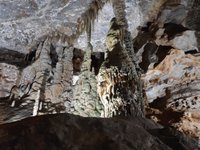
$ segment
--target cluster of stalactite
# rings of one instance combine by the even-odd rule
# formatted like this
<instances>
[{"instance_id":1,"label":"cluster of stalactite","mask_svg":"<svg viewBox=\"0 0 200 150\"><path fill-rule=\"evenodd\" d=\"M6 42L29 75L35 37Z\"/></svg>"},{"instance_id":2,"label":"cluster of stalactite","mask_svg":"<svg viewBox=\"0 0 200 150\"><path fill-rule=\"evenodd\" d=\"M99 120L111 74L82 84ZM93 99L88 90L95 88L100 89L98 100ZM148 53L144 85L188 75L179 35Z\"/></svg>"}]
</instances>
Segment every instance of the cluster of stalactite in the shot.
<instances>
[{"instance_id":1,"label":"cluster of stalactite","mask_svg":"<svg viewBox=\"0 0 200 150\"><path fill-rule=\"evenodd\" d=\"M131 34L128 30L128 23L126 19L125 5L125 1L123 0L115 0L117 1L113 1L113 8L115 16L115 19L112 19L111 23L111 27L108 34L107 39L109 42L110 36L113 40L113 36L116 42L112 46L108 46L108 50L111 51L117 51L114 49L120 49L120 55L119 53L121 64L121 70L126 73L130 81L126 82L134 81L134 93L129 99L131 107L130 108L131 115L142 116L143 116L144 112L144 102L142 88L142 83L140 77L140 68L138 64L137 63L136 56L134 52Z\"/></svg>"},{"instance_id":2,"label":"cluster of stalactite","mask_svg":"<svg viewBox=\"0 0 200 150\"><path fill-rule=\"evenodd\" d=\"M106 39L107 50L106 53L106 59L102 65L98 63L98 70L92 62L92 58L93 48L90 42L93 25L99 11L107 1L93 1L88 11L79 18L77 28L77 32L70 37L61 33L55 31L49 35L42 36L41 38L33 42L32 46L29 46L30 51L23 60L28 63L21 69L16 82L11 91L9 98L11 99L13 108L17 102L34 103L33 116L37 115L51 113L57 113L66 112L87 117L110 117L119 115L128 116L126 115L143 116L143 97L141 87L140 75L138 72L139 67L137 66L131 36L129 31L124 9L125 9L125 2L121 1L117 2L113 1L113 6L116 17L111 20L110 27ZM79 78L76 84L73 85L73 73L77 67L75 67L74 49L73 45L74 41L83 31L87 32L88 47L85 51L84 58L79 59Z\"/></svg>"},{"instance_id":3,"label":"cluster of stalactite","mask_svg":"<svg viewBox=\"0 0 200 150\"><path fill-rule=\"evenodd\" d=\"M88 44L87 49L85 53L81 69L81 74L80 72L79 80L76 86L75 85L74 96L74 107L75 109L71 112L74 114L76 114L87 117L103 117L103 113L102 105L99 99L99 97L97 93L97 83L94 68L90 67L92 66L92 55L93 47L91 44L91 23L90 23L87 29L87 40Z\"/></svg>"},{"instance_id":4,"label":"cluster of stalactite","mask_svg":"<svg viewBox=\"0 0 200 150\"><path fill-rule=\"evenodd\" d=\"M106 60L102 65L100 69L99 73L97 77L98 85L97 87L100 98L104 107L104 113L105 117L111 117L116 115L120 115L127 116L127 115L142 116L143 114L142 102L139 102L143 99L137 95L141 87L137 88L141 84L138 84L140 80L138 74L133 75L134 71L136 74L136 67L129 55L126 49L123 45L124 41L122 41L123 34L122 27L117 22L116 18L112 18L110 25L110 30L109 30L106 38L107 52Z\"/></svg>"},{"instance_id":5,"label":"cluster of stalactite","mask_svg":"<svg viewBox=\"0 0 200 150\"><path fill-rule=\"evenodd\" d=\"M25 100L27 104L30 101L35 101L35 107L34 105L33 115L43 114L43 112L48 113L65 112L65 108L64 105L70 100L66 99L72 97L72 89L70 88L72 84L72 76L73 68L72 64L73 50L70 46L62 42L61 35L58 39L52 38L47 37L44 41L40 41L40 42L32 55L27 55L26 59L32 60L31 65L24 68L18 76L18 79L16 84L12 89L10 97L13 101L13 107L16 101ZM68 95L67 97L62 95Z\"/></svg>"},{"instance_id":6,"label":"cluster of stalactite","mask_svg":"<svg viewBox=\"0 0 200 150\"><path fill-rule=\"evenodd\" d=\"M91 108L96 109L95 105L95 101L99 104L99 96L102 104L103 104L104 109L100 116L105 117L110 117L118 115L122 115L124 116L128 115L139 116L143 116L144 112L144 107L142 89L142 84L140 80L140 75L138 72L139 68L136 62L131 35L128 30L128 26L125 14L125 2L121 1L117 2L113 1L113 6L116 17L111 20L110 27L106 38L107 52L106 60L102 65L97 76L97 82L95 79L94 72L90 71L91 65L91 53L92 47L90 42L91 38L91 23L90 21L86 30L88 34L88 49L86 52L79 81L77 90L75 90L76 96L76 101L81 102L80 106L83 107L78 109L84 112L85 102L90 100L88 99L93 99L93 104L90 109L91 111ZM96 87L95 82L97 83L97 92ZM97 112L101 112L101 110Z\"/></svg>"}]
</instances>

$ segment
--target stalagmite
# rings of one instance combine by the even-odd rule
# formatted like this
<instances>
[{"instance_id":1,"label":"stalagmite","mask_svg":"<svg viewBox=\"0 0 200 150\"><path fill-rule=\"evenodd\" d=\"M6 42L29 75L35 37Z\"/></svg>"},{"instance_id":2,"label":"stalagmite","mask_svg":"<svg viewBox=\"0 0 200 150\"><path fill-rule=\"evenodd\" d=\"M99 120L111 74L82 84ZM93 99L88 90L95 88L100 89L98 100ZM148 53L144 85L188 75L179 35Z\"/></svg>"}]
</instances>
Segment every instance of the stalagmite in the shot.
<instances>
[{"instance_id":1,"label":"stalagmite","mask_svg":"<svg viewBox=\"0 0 200 150\"><path fill-rule=\"evenodd\" d=\"M38 112L40 104L40 90L38 90L36 99L35 100L34 106L33 109L33 116L39 115L38 114Z\"/></svg>"}]
</instances>

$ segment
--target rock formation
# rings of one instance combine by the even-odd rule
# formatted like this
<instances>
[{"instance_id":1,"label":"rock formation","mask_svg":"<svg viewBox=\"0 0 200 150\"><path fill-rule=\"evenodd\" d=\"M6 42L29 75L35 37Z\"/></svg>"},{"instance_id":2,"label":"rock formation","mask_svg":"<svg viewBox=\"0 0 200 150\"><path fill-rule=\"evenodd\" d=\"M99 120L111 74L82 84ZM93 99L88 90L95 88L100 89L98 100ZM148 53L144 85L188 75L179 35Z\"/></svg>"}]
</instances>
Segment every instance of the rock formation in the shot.
<instances>
[{"instance_id":1,"label":"rock formation","mask_svg":"<svg viewBox=\"0 0 200 150\"><path fill-rule=\"evenodd\" d=\"M198 128L199 128L197 116L198 116L199 104L199 96L200 92L199 91L200 63L199 59L195 57L190 54L185 54L183 51L175 49L171 49L171 51L159 65L153 69L148 71L144 77L144 81L147 99L149 103L149 107L152 108L151 117L162 124L173 126L186 133L194 137L199 137L199 132Z\"/></svg>"},{"instance_id":2,"label":"rock formation","mask_svg":"<svg viewBox=\"0 0 200 150\"><path fill-rule=\"evenodd\" d=\"M84 118L77 116L66 114L57 114L55 115L51 115L41 116L33 118L28 118L22 121L10 124L0 125L0 148L5 150L12 149L37 149L44 150L48 149L53 150L57 149L61 150L68 149L87 149L92 150L96 149L98 150L109 149L113 150L115 149L120 150L124 149L131 150L143 149L148 150L160 149L162 150L181 149L185 150L190 149L196 149L196 141L195 141L180 134L179 132L168 129L164 129L157 125L151 121L143 118L132 118L127 119L113 118L106 119L94 118Z\"/></svg>"},{"instance_id":3,"label":"rock formation","mask_svg":"<svg viewBox=\"0 0 200 150\"><path fill-rule=\"evenodd\" d=\"M62 1L46 0L6 1L0 0L0 108L1 115L0 124L6 124L0 126L0 138L3 138L7 132L5 142L0 142L1 149L35 149L14 139L10 139L13 134L8 130L16 127L20 128L28 123L34 123L27 130L23 129L15 134L23 135L22 142L29 131L38 138L38 126L47 127L45 134L50 135L51 130L56 139L48 138L45 142L38 146L42 149L49 149L48 142L55 139L58 143L54 143L50 149L82 149L96 149L96 145L100 149L108 148L113 149L113 144L117 145L119 149L198 149L199 144L195 142L200 140L199 111L200 89L199 83L200 75L200 30L199 14L200 4L199 0L94 0L68 0ZM69 121L68 117L77 121L69 123L73 133L81 132L78 146L74 146L74 136L68 138L72 141L66 144L63 140L68 133L69 128L62 125ZM85 117L112 118L110 119L85 118L69 115L60 115L60 113L68 113ZM88 132L90 124L84 122L93 122L91 133L86 136L84 131ZM146 128L151 122L144 117L152 119L156 123L151 127ZM83 146L81 140L88 140L95 145L87 144ZM150 143L143 145L140 141L142 137ZM32 116L37 116L17 123L11 123ZM136 140L139 147L132 143L129 137ZM20 142L18 145L9 146L10 142ZM121 133L113 139L117 129ZM103 130L111 130L113 132L99 133ZM50 117L49 125L43 122ZM115 118L120 125L116 128ZM61 131L56 131L55 127L60 127ZM93 140L90 138L96 130ZM194 141L191 145L187 140ZM100 122L100 127L94 127ZM139 136L134 138L133 134ZM179 144L172 145L178 141ZM42 136L41 140L45 141Z\"/></svg>"}]
</instances>

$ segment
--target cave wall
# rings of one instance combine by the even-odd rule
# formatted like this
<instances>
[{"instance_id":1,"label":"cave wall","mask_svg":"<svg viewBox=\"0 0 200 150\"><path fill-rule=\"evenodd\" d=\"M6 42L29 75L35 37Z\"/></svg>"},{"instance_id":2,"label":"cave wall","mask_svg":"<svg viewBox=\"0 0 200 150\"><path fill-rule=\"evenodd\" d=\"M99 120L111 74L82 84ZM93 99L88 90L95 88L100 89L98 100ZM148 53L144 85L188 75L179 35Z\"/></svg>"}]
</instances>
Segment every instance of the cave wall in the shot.
<instances>
[{"instance_id":1,"label":"cave wall","mask_svg":"<svg viewBox=\"0 0 200 150\"><path fill-rule=\"evenodd\" d=\"M67 112L85 116L105 117L105 106L109 99L111 101L109 109L115 108L114 101L119 107L110 112L110 118L114 114L122 114L123 110L129 101L123 100L124 96L122 96L118 99L117 91L126 91L124 95L129 95L129 99L135 99L130 102L135 102L133 111L142 113L141 109L146 105L146 115L156 121L168 125L172 125L182 131L194 137L199 137L198 115L199 101L199 49L200 45L199 14L200 4L198 0L126 0L120 2L124 2L125 10L120 10L118 5L112 1L109 2L105 0L98 1L94 0L60 1L47 0L43 1L32 0L24 2L20 1L0 1L0 34L0 77L1 81L0 94L1 103L0 107L2 113L1 122L6 122L18 120L25 117L36 115ZM118 20L121 16L116 14L121 12L127 23L127 31L130 31L129 42L129 48L118 33L121 34L121 28L117 29L112 38L108 38L112 24L109 21L115 16ZM147 96L142 105L135 94L140 90L136 78L140 79L140 75L144 83L143 94ZM89 57L96 52L101 52L102 56L96 69L94 57ZM88 41L92 46L91 53L87 55L88 47ZM176 119L168 118L169 114L175 114ZM139 74L133 77L134 67ZM111 49L107 43L107 39L111 39ZM74 49L81 49L76 55ZM102 72L98 74L99 68ZM108 99L105 95L111 96ZM123 108L118 112L114 111ZM189 126L184 125L185 121ZM77 82L73 82L76 77ZM105 82L104 86L99 86ZM91 25L91 33L87 32L90 30ZM130 56L134 53L134 57ZM104 76L103 81L101 76Z\"/></svg>"}]
</instances>

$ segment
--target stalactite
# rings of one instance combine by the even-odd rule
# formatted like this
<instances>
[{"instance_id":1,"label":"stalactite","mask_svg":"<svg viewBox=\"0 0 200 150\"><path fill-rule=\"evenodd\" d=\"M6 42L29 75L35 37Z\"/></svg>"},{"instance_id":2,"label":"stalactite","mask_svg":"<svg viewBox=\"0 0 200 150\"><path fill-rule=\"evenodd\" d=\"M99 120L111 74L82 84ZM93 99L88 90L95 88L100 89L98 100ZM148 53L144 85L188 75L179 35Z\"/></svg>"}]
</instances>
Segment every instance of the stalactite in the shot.
<instances>
[{"instance_id":1,"label":"stalactite","mask_svg":"<svg viewBox=\"0 0 200 150\"><path fill-rule=\"evenodd\" d=\"M137 91L136 93L137 97L135 100L137 102L139 109L140 107L141 112L138 112L138 115L142 115L143 117L144 111L144 103L142 88L142 84L140 79L139 66L136 62L136 56L134 52L132 40L130 32L128 30L128 23L126 19L125 5L125 1L123 0L113 0L113 7L114 13L117 21L118 22L116 23L123 27L121 27L123 31L122 30L123 36L123 42L125 46L123 49L123 52L126 57L128 57L124 60L126 60L128 64L128 68L125 69L128 70L129 74L129 78L131 75L135 82L135 87ZM138 70L135 69L137 68Z\"/></svg>"},{"instance_id":2,"label":"stalactite","mask_svg":"<svg viewBox=\"0 0 200 150\"><path fill-rule=\"evenodd\" d=\"M78 114L83 116L100 117L102 116L103 118L102 112L103 114L102 107L97 92L97 83L95 75L94 70L91 71L91 55L93 50L93 46L91 44L91 33L92 23L90 22L88 22L87 29L86 28L87 36L87 49L85 53L84 58L81 69L81 73L77 84L75 87L74 95L75 99L74 106L75 110L74 114Z\"/></svg>"},{"instance_id":3,"label":"stalactite","mask_svg":"<svg viewBox=\"0 0 200 150\"><path fill-rule=\"evenodd\" d=\"M63 58L63 71L64 73L62 75L62 81L65 86L65 88L68 88L72 86L72 82L73 70L72 57L73 59L73 47L67 47L64 49Z\"/></svg>"},{"instance_id":4,"label":"stalactite","mask_svg":"<svg viewBox=\"0 0 200 150\"><path fill-rule=\"evenodd\" d=\"M89 6L88 8L89 8L86 12L82 14L80 18L78 18L75 36L76 36L76 39L82 32L86 31L87 32L90 27L91 24L93 29L94 25L94 22L97 17L98 17L98 13L103 7L107 2L110 2L110 0L93 0Z\"/></svg>"},{"instance_id":5,"label":"stalactite","mask_svg":"<svg viewBox=\"0 0 200 150\"><path fill-rule=\"evenodd\" d=\"M62 82L63 87L63 91L60 97L59 98L61 102L65 102L64 103L65 108L66 106L65 111L69 113L70 112L71 112L70 108L71 108L73 100L73 69L72 59L73 57L73 47L67 47L64 49L63 56L63 60L62 62L64 66L63 67Z\"/></svg>"},{"instance_id":6,"label":"stalactite","mask_svg":"<svg viewBox=\"0 0 200 150\"><path fill-rule=\"evenodd\" d=\"M52 39L48 38L43 42L40 42L44 44L40 45L42 44L39 44L38 50L40 51L38 55L38 62L34 64L33 65L32 67L36 69L36 76L35 78L36 82L34 82L30 91L30 96L27 98L29 99L33 99L35 100L35 104L33 109L34 113L33 115L36 115L36 111L38 115L39 104L45 101L45 94L47 81L51 68L51 59L49 54L51 42L51 40ZM37 103L37 107L36 105Z\"/></svg>"},{"instance_id":7,"label":"stalactite","mask_svg":"<svg viewBox=\"0 0 200 150\"><path fill-rule=\"evenodd\" d=\"M54 82L55 84L59 84L61 81L62 77L60 76L62 76L63 68L63 64L62 60L63 54L63 50L64 50L62 46L57 46L56 48L56 52L58 56L58 62L56 63L56 67L54 73Z\"/></svg>"},{"instance_id":8,"label":"stalactite","mask_svg":"<svg viewBox=\"0 0 200 150\"><path fill-rule=\"evenodd\" d=\"M73 97L72 92L72 83L73 67L72 63L73 53L73 47L70 45L73 43L67 43L70 41L69 37L60 33L56 32L46 37L45 35L46 39L42 38L38 42L34 42L33 46L30 50L34 48L36 49L34 53L30 52L34 58L33 62L29 65L22 71L17 84L13 89L13 94L10 95L12 99L20 98L20 94L23 100L26 104L30 102L31 104L34 99L38 104L37 100L39 100L39 105L37 109L37 113L38 115L46 113L70 112L66 109L65 111L65 106L69 108L67 102ZM34 75L33 82L29 84L29 80L25 79L29 76L33 74L31 70L35 70ZM23 89L20 93L20 86ZM40 91L39 98L38 97L38 91ZM26 58L30 57L29 53ZM13 101L13 105L16 103ZM36 115L35 111L33 115ZM25 83L28 82L28 84Z\"/></svg>"},{"instance_id":9,"label":"stalactite","mask_svg":"<svg viewBox=\"0 0 200 150\"><path fill-rule=\"evenodd\" d=\"M106 118L120 115L125 116L129 115L128 105L129 105L128 97L130 96L128 92L129 88L128 83L127 76L121 72L120 71L118 67L114 66L111 67L106 69L102 69L98 75L97 78L97 82L98 82L97 86L97 90L99 94L101 101L104 107L104 117L106 117ZM130 89L133 91L134 91L134 89Z\"/></svg>"},{"instance_id":10,"label":"stalactite","mask_svg":"<svg viewBox=\"0 0 200 150\"><path fill-rule=\"evenodd\" d=\"M33 109L33 114L31 115L35 116L38 115L39 106L40 102L40 90L38 90L36 99L35 100L34 106Z\"/></svg>"}]
</instances>

